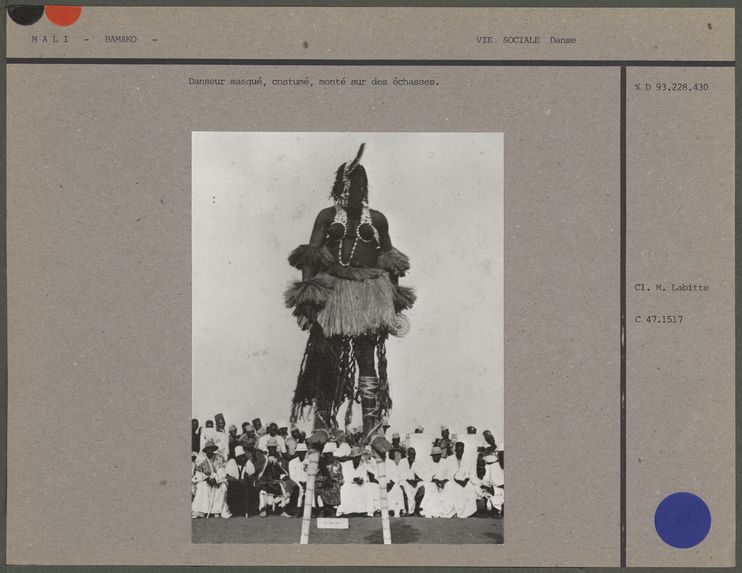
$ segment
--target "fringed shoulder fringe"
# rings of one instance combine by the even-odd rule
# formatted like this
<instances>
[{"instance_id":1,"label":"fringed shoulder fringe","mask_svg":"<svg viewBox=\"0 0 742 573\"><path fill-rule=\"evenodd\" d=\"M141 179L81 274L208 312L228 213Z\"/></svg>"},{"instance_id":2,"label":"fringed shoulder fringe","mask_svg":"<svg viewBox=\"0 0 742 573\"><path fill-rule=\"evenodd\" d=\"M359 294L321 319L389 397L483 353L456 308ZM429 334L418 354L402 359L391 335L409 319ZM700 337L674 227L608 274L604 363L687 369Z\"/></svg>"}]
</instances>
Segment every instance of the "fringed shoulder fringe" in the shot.
<instances>
[{"instance_id":1,"label":"fringed shoulder fringe","mask_svg":"<svg viewBox=\"0 0 742 573\"><path fill-rule=\"evenodd\" d=\"M284 293L284 301L287 308L293 308L293 314L302 330L306 329L312 321L316 319L317 314L323 309L330 297L335 285L334 280L327 275L319 275L304 281L297 280L290 283Z\"/></svg>"},{"instance_id":2,"label":"fringed shoulder fringe","mask_svg":"<svg viewBox=\"0 0 742 573\"><path fill-rule=\"evenodd\" d=\"M325 275L319 275L304 281L297 280L291 282L284 293L285 304L287 308L304 305L313 305L321 307L326 303L334 287L334 281Z\"/></svg>"},{"instance_id":3,"label":"fringed shoulder fringe","mask_svg":"<svg viewBox=\"0 0 742 573\"><path fill-rule=\"evenodd\" d=\"M395 285L394 302L394 308L397 313L410 309L415 303L417 296L413 288L399 285Z\"/></svg>"},{"instance_id":4,"label":"fringed shoulder fringe","mask_svg":"<svg viewBox=\"0 0 742 573\"><path fill-rule=\"evenodd\" d=\"M378 255L377 266L390 272L391 273L401 277L410 269L410 265L409 258L404 254L395 248L392 248Z\"/></svg>"},{"instance_id":5,"label":"fringed shoulder fringe","mask_svg":"<svg viewBox=\"0 0 742 573\"><path fill-rule=\"evenodd\" d=\"M326 247L318 247L308 244L303 244L294 249L289 255L288 260L290 265L300 270L306 267L310 267L317 271L323 271L329 268L334 262L332 255Z\"/></svg>"}]
</instances>

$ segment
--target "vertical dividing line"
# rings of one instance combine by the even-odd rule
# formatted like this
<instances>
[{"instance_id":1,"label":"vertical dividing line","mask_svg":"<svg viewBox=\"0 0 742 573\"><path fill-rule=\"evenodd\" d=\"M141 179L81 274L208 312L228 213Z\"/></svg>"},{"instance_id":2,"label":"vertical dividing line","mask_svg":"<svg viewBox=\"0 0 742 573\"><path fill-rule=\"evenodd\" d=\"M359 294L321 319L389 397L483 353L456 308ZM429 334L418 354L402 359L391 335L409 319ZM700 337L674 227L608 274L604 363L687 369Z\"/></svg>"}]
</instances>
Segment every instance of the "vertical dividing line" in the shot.
<instances>
[{"instance_id":1,"label":"vertical dividing line","mask_svg":"<svg viewBox=\"0 0 742 573\"><path fill-rule=\"evenodd\" d=\"M626 567L626 456L627 451L626 442L626 336L626 246L627 224L626 171L626 122L627 88L626 66L622 65L620 69L620 222L620 327L621 334L620 341L620 539L620 567Z\"/></svg>"}]
</instances>

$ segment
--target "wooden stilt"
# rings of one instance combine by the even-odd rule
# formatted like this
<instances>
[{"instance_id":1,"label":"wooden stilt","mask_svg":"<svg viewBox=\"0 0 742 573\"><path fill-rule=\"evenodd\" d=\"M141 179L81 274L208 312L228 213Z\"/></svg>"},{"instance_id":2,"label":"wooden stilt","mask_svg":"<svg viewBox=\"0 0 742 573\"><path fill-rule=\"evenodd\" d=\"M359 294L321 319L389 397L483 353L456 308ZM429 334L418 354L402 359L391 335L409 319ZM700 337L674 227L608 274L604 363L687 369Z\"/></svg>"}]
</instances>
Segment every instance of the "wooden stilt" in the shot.
<instances>
[{"instance_id":1,"label":"wooden stilt","mask_svg":"<svg viewBox=\"0 0 742 573\"><path fill-rule=\"evenodd\" d=\"M318 470L318 464L320 455L320 451L312 451L308 453L307 478L306 490L304 496L304 506L301 531L300 544L308 544L310 527L315 494L315 483Z\"/></svg>"},{"instance_id":2,"label":"wooden stilt","mask_svg":"<svg viewBox=\"0 0 742 573\"><path fill-rule=\"evenodd\" d=\"M377 475L379 486L379 493L381 514L383 535L383 544L392 544L389 516L387 492L386 465L386 460L376 457Z\"/></svg>"}]
</instances>

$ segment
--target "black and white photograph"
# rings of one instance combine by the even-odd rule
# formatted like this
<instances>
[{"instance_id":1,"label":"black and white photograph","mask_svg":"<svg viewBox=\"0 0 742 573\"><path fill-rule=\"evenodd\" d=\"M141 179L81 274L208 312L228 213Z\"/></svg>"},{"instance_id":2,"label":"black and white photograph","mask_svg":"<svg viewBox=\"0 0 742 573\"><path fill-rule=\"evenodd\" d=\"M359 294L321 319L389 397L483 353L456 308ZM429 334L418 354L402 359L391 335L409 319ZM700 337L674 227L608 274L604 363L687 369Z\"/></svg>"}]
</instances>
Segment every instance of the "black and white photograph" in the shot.
<instances>
[{"instance_id":1,"label":"black and white photograph","mask_svg":"<svg viewBox=\"0 0 742 573\"><path fill-rule=\"evenodd\" d=\"M504 424L504 142L502 133L332 132L192 132L192 338L191 519L193 543L360 544L496 544L504 542L505 487Z\"/></svg>"}]
</instances>

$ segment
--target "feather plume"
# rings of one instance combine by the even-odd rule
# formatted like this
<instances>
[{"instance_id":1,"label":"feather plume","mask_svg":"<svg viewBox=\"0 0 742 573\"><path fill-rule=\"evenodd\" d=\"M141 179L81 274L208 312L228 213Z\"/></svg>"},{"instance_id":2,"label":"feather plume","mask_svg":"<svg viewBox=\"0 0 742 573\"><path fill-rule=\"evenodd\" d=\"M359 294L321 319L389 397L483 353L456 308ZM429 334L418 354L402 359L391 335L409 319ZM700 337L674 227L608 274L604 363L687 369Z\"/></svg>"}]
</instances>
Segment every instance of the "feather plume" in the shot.
<instances>
[{"instance_id":1,"label":"feather plume","mask_svg":"<svg viewBox=\"0 0 742 573\"><path fill-rule=\"evenodd\" d=\"M348 174L352 173L359 163L365 147L365 143L361 143L359 149L355 158L348 166L346 172Z\"/></svg>"}]
</instances>

